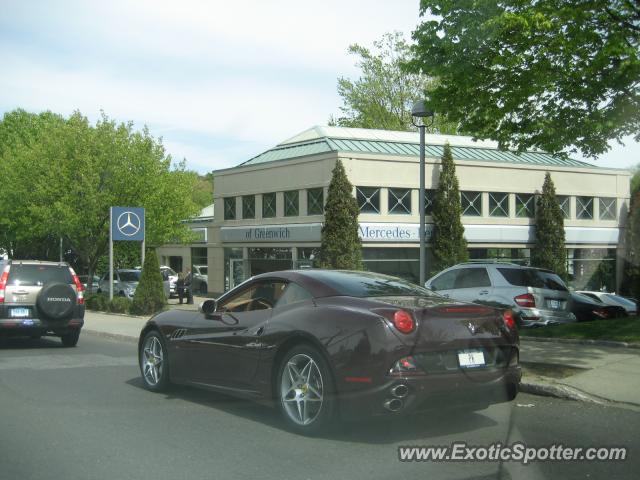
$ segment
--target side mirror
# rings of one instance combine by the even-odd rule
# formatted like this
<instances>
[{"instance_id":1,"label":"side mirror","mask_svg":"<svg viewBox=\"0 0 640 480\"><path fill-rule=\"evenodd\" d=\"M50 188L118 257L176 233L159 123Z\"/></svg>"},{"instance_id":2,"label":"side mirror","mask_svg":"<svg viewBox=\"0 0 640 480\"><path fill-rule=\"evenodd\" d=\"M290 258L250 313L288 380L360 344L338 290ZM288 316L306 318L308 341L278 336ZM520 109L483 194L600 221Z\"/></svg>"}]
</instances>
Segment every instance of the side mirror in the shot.
<instances>
[{"instance_id":1,"label":"side mirror","mask_svg":"<svg viewBox=\"0 0 640 480\"><path fill-rule=\"evenodd\" d=\"M212 299L208 299L203 302L199 305L199 311L205 315L206 317L211 316L216 312L217 308L217 301Z\"/></svg>"}]
</instances>

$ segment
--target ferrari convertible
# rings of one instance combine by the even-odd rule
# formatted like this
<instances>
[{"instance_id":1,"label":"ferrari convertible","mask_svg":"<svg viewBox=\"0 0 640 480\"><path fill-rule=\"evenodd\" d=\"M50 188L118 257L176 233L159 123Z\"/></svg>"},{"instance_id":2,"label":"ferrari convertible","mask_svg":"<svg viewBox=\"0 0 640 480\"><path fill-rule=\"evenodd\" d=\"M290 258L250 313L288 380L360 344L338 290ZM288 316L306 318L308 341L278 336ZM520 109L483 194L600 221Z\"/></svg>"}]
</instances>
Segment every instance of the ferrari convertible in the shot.
<instances>
[{"instance_id":1,"label":"ferrari convertible","mask_svg":"<svg viewBox=\"0 0 640 480\"><path fill-rule=\"evenodd\" d=\"M187 384L277 405L289 426L298 431L311 433L323 428L335 417L349 418L376 415L396 415L455 407L476 411L494 403L513 400L517 394L521 375L519 363L519 341L513 314L490 307L453 301L401 279L367 272L317 270L312 269L269 273L253 277L215 300L206 300L197 311L174 310L161 313L150 319L141 332L139 342L139 364L145 388L160 392L172 384Z\"/></svg>"}]
</instances>

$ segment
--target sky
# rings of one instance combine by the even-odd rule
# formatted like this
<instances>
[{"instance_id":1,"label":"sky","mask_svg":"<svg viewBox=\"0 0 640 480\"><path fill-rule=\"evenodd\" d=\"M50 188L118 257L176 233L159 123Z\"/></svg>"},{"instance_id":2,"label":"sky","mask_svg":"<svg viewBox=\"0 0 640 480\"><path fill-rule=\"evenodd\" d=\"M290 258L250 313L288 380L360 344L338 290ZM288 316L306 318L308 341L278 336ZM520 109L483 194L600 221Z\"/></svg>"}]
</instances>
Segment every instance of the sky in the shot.
<instances>
[{"instance_id":1,"label":"sky","mask_svg":"<svg viewBox=\"0 0 640 480\"><path fill-rule=\"evenodd\" d=\"M186 159L187 168L203 173L234 166L315 125L325 125L330 115L338 113L341 102L336 89L338 76L357 78L356 59L346 51L353 42L369 47L386 32L402 31L408 39L419 22L417 0L360 0L311 2L302 0L168 1L160 0L0 0L0 115L19 107L34 112L50 110L67 116L77 109L94 123L102 112L121 122L133 121L137 129L147 125L154 137L161 137L165 147L175 160ZM625 168L640 163L640 145L628 138L625 147L615 144L610 152L590 163L608 167Z\"/></svg>"}]
</instances>

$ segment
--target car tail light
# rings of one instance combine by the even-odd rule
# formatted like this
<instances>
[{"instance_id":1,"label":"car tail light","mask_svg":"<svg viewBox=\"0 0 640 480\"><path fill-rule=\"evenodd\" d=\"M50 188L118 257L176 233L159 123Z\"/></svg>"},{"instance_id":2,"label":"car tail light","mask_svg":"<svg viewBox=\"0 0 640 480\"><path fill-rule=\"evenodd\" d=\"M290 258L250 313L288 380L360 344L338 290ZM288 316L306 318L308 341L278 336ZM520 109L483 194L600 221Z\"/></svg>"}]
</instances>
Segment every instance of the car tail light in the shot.
<instances>
[{"instance_id":1,"label":"car tail light","mask_svg":"<svg viewBox=\"0 0 640 480\"><path fill-rule=\"evenodd\" d=\"M605 309L598 308L593 310L593 314L599 317L604 319L609 318L609 314L608 313Z\"/></svg>"},{"instance_id":2,"label":"car tail light","mask_svg":"<svg viewBox=\"0 0 640 480\"><path fill-rule=\"evenodd\" d=\"M393 318L393 323L396 329L402 333L407 334L411 333L415 328L415 322L411 314L404 310L399 310L394 313Z\"/></svg>"},{"instance_id":3,"label":"car tail light","mask_svg":"<svg viewBox=\"0 0 640 480\"><path fill-rule=\"evenodd\" d=\"M509 310L505 310L502 315L503 321L505 325L508 329L515 329L516 325L515 319L513 313Z\"/></svg>"},{"instance_id":4,"label":"car tail light","mask_svg":"<svg viewBox=\"0 0 640 480\"><path fill-rule=\"evenodd\" d=\"M513 298L516 304L522 307L532 308L536 306L535 303L535 299L533 295L529 293L528 293L517 296Z\"/></svg>"},{"instance_id":5,"label":"car tail light","mask_svg":"<svg viewBox=\"0 0 640 480\"><path fill-rule=\"evenodd\" d=\"M398 376L415 375L424 375L427 373L423 369L418 367L415 362L414 358L412 356L408 356L402 358L395 362L389 372L390 375Z\"/></svg>"},{"instance_id":6,"label":"car tail light","mask_svg":"<svg viewBox=\"0 0 640 480\"><path fill-rule=\"evenodd\" d=\"M79 305L83 305L84 303L84 288L79 278L76 274L74 270L70 267L70 271L72 275L73 280L75 284L77 292L77 304Z\"/></svg>"},{"instance_id":7,"label":"car tail light","mask_svg":"<svg viewBox=\"0 0 640 480\"><path fill-rule=\"evenodd\" d=\"M8 265L7 265L0 276L0 303L4 303L5 298L5 294L6 284L8 279L8 275L10 266Z\"/></svg>"}]
</instances>

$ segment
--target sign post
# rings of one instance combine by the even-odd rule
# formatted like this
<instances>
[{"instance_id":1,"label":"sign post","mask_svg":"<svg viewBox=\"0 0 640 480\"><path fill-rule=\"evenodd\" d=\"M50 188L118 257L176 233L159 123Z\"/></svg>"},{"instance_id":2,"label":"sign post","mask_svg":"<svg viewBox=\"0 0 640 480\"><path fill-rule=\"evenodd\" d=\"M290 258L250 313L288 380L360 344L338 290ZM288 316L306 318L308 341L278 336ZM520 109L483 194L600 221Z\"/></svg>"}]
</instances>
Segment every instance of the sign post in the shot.
<instances>
[{"instance_id":1,"label":"sign post","mask_svg":"<svg viewBox=\"0 0 640 480\"><path fill-rule=\"evenodd\" d=\"M144 264L145 232L145 209L138 207L110 207L110 230L109 253L109 299L113 300L113 241L142 241L142 264Z\"/></svg>"}]
</instances>

